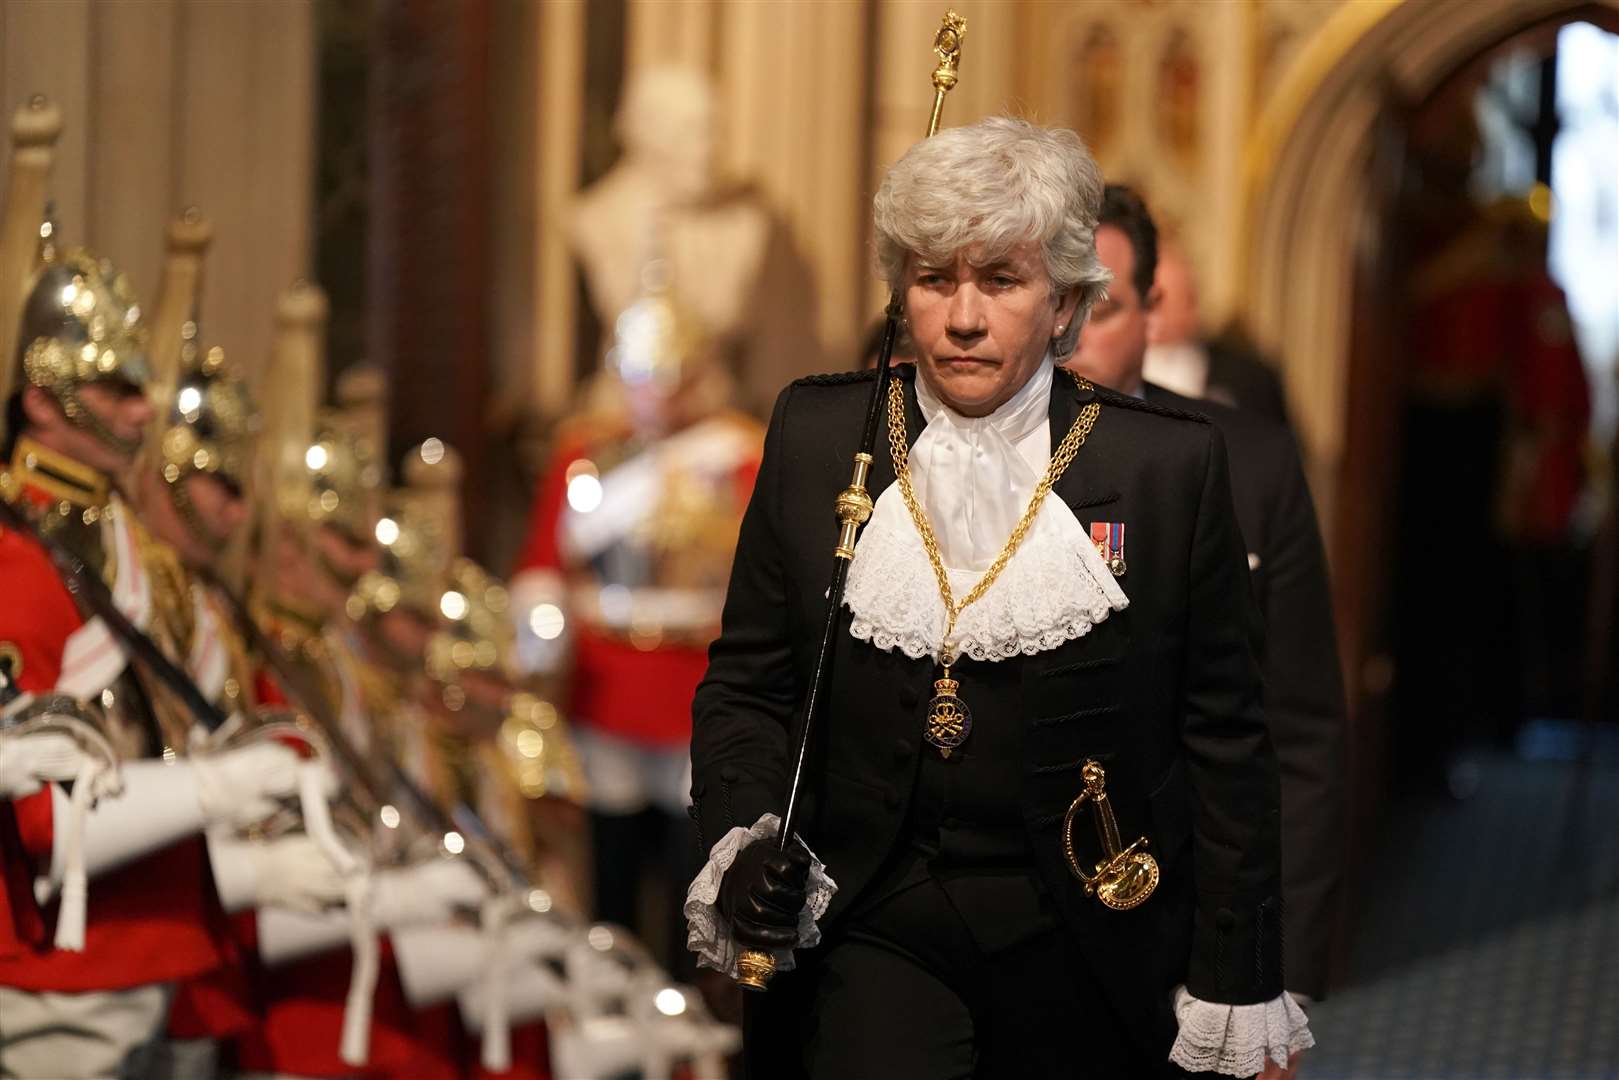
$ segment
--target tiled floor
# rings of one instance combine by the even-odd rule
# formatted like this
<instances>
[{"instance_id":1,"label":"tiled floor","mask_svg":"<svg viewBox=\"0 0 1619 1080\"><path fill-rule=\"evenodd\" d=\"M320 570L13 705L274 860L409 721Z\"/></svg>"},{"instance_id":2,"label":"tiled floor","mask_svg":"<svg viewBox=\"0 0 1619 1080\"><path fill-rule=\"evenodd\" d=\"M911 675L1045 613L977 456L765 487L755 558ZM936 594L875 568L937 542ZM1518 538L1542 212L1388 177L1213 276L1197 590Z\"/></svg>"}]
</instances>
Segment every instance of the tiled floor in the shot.
<instances>
[{"instance_id":1,"label":"tiled floor","mask_svg":"<svg viewBox=\"0 0 1619 1080\"><path fill-rule=\"evenodd\" d=\"M1368 880L1387 884L1362 899L1349 983L1311 1013L1318 1044L1302 1070L1305 1080L1497 1078L1619 1078L1619 765L1608 759L1592 770L1581 795L1575 796L1570 764L1501 755L1480 760L1480 791L1466 802L1405 804L1392 813Z\"/></svg>"}]
</instances>

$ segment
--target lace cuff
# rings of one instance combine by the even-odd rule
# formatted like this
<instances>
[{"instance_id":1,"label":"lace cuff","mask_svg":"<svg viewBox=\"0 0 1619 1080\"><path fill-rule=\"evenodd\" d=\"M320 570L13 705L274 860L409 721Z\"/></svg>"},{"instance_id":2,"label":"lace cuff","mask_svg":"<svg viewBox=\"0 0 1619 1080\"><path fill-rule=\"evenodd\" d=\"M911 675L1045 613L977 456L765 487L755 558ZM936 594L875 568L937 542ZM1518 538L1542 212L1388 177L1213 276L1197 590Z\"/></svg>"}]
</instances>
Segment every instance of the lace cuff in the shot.
<instances>
[{"instance_id":1,"label":"lace cuff","mask_svg":"<svg viewBox=\"0 0 1619 1080\"><path fill-rule=\"evenodd\" d=\"M735 979L739 947L733 937L730 924L717 909L716 902L723 876L735 860L739 851L749 844L777 836L781 821L776 814L766 813L750 828L734 827L712 847L709 858L690 886L683 908L688 924L688 948L697 955L699 967L713 968ZM821 935L817 922L824 914L837 888L820 859L810 852L811 859L806 904L799 917L796 948L811 948L820 943ZM777 971L791 971L795 965L793 950L780 950L776 955Z\"/></svg>"},{"instance_id":2,"label":"lace cuff","mask_svg":"<svg viewBox=\"0 0 1619 1080\"><path fill-rule=\"evenodd\" d=\"M1195 998L1182 986L1175 991L1175 1007L1179 1029L1169 1060L1192 1073L1211 1071L1238 1077L1251 1077L1264 1070L1267 1057L1285 1067L1291 1055L1315 1045L1304 1012L1287 992L1265 1003L1236 1006L1206 1002Z\"/></svg>"}]
</instances>

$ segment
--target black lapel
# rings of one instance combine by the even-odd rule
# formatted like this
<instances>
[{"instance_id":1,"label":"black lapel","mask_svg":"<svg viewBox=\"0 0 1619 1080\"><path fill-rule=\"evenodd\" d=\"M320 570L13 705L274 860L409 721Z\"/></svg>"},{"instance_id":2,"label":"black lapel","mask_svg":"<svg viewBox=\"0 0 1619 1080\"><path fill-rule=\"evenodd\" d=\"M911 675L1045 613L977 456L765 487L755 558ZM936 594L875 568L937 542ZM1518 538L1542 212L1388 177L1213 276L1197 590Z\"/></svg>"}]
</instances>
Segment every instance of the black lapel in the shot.
<instances>
[{"instance_id":1,"label":"black lapel","mask_svg":"<svg viewBox=\"0 0 1619 1080\"><path fill-rule=\"evenodd\" d=\"M893 462L888 433L888 417L886 396L880 413L876 443L873 449L874 460L867 485L868 492L874 501L894 482ZM926 424L915 393L915 365L895 363L890 377L901 384L905 402L907 447L913 445Z\"/></svg>"},{"instance_id":2,"label":"black lapel","mask_svg":"<svg viewBox=\"0 0 1619 1080\"><path fill-rule=\"evenodd\" d=\"M1087 440L1053 488L1053 493L1067 504L1082 528L1088 532L1092 521L1120 520L1120 471L1116 464L1120 444L1119 431L1108 422L1117 418L1118 410L1104 404ZM1068 433L1084 405L1095 399L1094 391L1082 391L1069 372L1059 368L1055 373L1050 408L1050 439L1053 453ZM1082 638L1057 648L1040 652L1025 669L1026 694L1035 692L1029 680L1037 678L1055 666L1069 662L1084 654L1086 639Z\"/></svg>"},{"instance_id":3,"label":"black lapel","mask_svg":"<svg viewBox=\"0 0 1619 1080\"><path fill-rule=\"evenodd\" d=\"M1053 488L1053 492L1069 506L1082 526L1088 528L1091 520L1107 520L1106 512L1098 509L1118 501L1119 493L1110 459L1118 441L1108 429L1111 410L1104 406L1086 442ZM1074 423L1083 405L1094 399L1094 391L1082 391L1067 372L1059 368L1055 373L1050 408L1050 429L1051 449L1055 451Z\"/></svg>"}]
</instances>

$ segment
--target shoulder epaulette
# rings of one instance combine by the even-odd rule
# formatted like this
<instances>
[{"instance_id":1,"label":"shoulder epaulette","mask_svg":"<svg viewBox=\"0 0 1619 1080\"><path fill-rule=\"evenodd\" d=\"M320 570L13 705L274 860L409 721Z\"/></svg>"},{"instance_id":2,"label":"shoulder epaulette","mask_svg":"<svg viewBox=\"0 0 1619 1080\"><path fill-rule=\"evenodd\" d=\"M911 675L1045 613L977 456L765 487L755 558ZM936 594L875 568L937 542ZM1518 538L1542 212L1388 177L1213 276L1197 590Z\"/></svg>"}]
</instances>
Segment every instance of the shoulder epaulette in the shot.
<instances>
[{"instance_id":1,"label":"shoulder epaulette","mask_svg":"<svg viewBox=\"0 0 1619 1080\"><path fill-rule=\"evenodd\" d=\"M1208 417L1200 413L1178 409L1154 403L1100 386L1095 386L1095 392L1099 400L1106 404L1146 412L1171 418L1205 424L1212 423Z\"/></svg>"},{"instance_id":2,"label":"shoulder epaulette","mask_svg":"<svg viewBox=\"0 0 1619 1080\"><path fill-rule=\"evenodd\" d=\"M802 377L794 381L793 386L839 386L874 381L877 373L874 368L864 370L814 374ZM894 362L891 367L891 377L907 380L914 378L915 364L908 362Z\"/></svg>"},{"instance_id":3,"label":"shoulder epaulette","mask_svg":"<svg viewBox=\"0 0 1619 1080\"><path fill-rule=\"evenodd\" d=\"M835 386L872 381L876 376L875 370L863 370L806 375L793 381L793 386Z\"/></svg>"}]
</instances>

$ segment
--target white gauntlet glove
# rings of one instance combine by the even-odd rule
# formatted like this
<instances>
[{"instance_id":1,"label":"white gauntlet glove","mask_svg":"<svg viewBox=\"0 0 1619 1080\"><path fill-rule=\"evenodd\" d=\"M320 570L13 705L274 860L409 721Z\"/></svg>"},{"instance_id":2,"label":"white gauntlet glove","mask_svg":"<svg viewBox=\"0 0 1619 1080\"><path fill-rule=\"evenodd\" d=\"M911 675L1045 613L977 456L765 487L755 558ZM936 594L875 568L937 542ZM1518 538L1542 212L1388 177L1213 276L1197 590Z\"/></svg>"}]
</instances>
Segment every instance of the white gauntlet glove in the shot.
<instances>
[{"instance_id":1,"label":"white gauntlet glove","mask_svg":"<svg viewBox=\"0 0 1619 1080\"><path fill-rule=\"evenodd\" d=\"M224 824L239 829L249 827L271 816L282 802L296 798L299 790L300 758L291 748L272 742L259 743L188 759L196 775L197 797L206 822ZM328 790L335 790L335 778L328 777Z\"/></svg>"},{"instance_id":2,"label":"white gauntlet glove","mask_svg":"<svg viewBox=\"0 0 1619 1080\"><path fill-rule=\"evenodd\" d=\"M425 1008L461 994L464 1014L471 1004L481 1029L488 988L479 989L490 974L487 930L465 922L414 923L394 931L392 938L407 999L414 1008ZM512 1023L526 1022L550 1007L549 991L559 986L564 993L572 993L566 985L549 975L550 969L536 962L564 957L580 934L558 919L518 914L500 930L500 947L507 971L507 1006ZM468 999L469 989L478 996Z\"/></svg>"},{"instance_id":3,"label":"white gauntlet glove","mask_svg":"<svg viewBox=\"0 0 1619 1080\"><path fill-rule=\"evenodd\" d=\"M342 905L346 897L346 881L322 848L307 835L293 834L266 841L243 840L221 835L208 836L209 854L222 906L231 913L251 907L272 907L311 913Z\"/></svg>"},{"instance_id":4,"label":"white gauntlet glove","mask_svg":"<svg viewBox=\"0 0 1619 1080\"><path fill-rule=\"evenodd\" d=\"M579 1078L583 1080L599 1080L638 1071L643 1063L642 1035L637 1024L624 1016L588 1015L580 1018L573 1024L551 1032L551 1054L555 1075Z\"/></svg>"},{"instance_id":5,"label":"white gauntlet glove","mask_svg":"<svg viewBox=\"0 0 1619 1080\"><path fill-rule=\"evenodd\" d=\"M59 732L41 731L26 735L0 735L0 799L18 799L34 794L50 781L68 782L75 779L86 756L72 738Z\"/></svg>"},{"instance_id":6,"label":"white gauntlet glove","mask_svg":"<svg viewBox=\"0 0 1619 1080\"><path fill-rule=\"evenodd\" d=\"M373 881L373 912L377 926L389 929L405 925L445 923L459 913L478 910L488 892L484 880L465 858L437 858L418 865L377 874Z\"/></svg>"}]
</instances>

